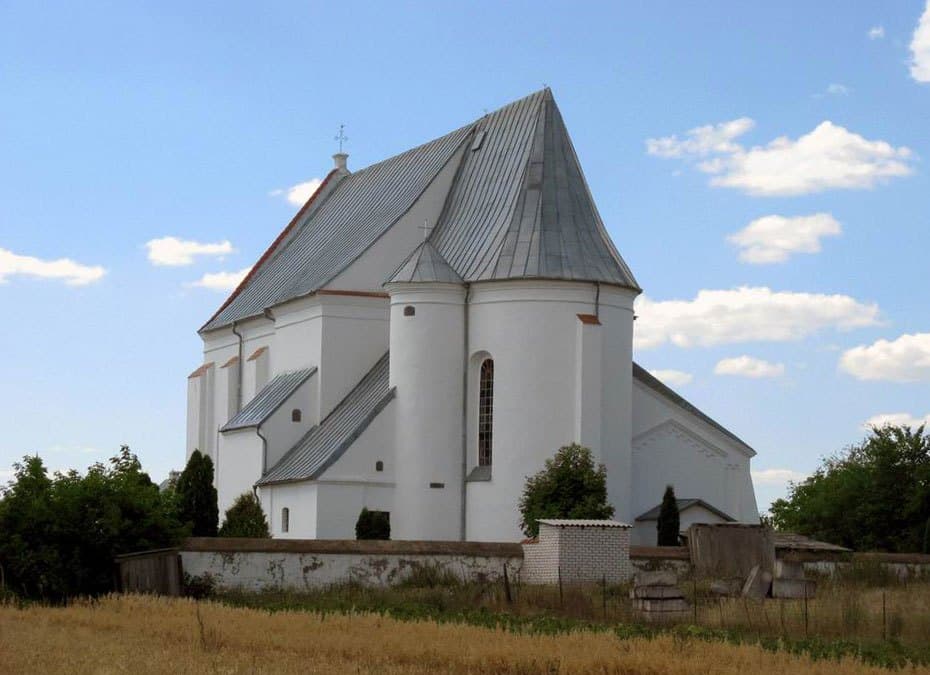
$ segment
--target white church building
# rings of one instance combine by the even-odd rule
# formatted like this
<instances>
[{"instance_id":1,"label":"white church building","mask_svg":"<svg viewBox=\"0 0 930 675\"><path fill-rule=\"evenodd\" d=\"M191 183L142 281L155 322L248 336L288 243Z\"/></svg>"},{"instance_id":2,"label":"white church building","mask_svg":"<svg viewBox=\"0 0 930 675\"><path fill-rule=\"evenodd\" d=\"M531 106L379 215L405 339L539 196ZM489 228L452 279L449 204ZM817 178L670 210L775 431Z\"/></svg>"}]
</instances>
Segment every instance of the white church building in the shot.
<instances>
[{"instance_id":1,"label":"white church building","mask_svg":"<svg viewBox=\"0 0 930 675\"><path fill-rule=\"evenodd\" d=\"M608 495L617 519L635 524L633 543L655 544L655 521L647 518L671 483L678 497L700 505L686 520L759 522L749 466L755 451L633 362L634 300L641 290L602 224L556 102L546 88L437 139L361 170L349 171L344 153L335 155L335 167L201 331L205 361L188 379L187 454L197 448L214 459L221 514L243 491L257 492L275 537L350 539L361 508L389 512L393 539L503 541L521 539L517 503L526 479L561 447L574 441L590 448L607 470Z\"/></svg>"}]
</instances>

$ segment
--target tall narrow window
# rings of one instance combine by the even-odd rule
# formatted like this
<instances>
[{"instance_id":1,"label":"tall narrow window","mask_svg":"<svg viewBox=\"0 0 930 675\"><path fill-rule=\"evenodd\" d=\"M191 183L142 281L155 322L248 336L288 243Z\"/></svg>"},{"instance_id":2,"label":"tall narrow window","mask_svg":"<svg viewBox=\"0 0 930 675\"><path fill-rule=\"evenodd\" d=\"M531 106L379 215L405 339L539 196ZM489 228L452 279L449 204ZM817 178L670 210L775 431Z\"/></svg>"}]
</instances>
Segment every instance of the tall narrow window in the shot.
<instances>
[{"instance_id":1,"label":"tall narrow window","mask_svg":"<svg viewBox=\"0 0 930 675\"><path fill-rule=\"evenodd\" d=\"M281 529L282 533L287 533L289 530L289 508L286 507L282 509L281 516Z\"/></svg>"},{"instance_id":2,"label":"tall narrow window","mask_svg":"<svg viewBox=\"0 0 930 675\"><path fill-rule=\"evenodd\" d=\"M478 429L477 437L478 441L478 465L483 466L490 466L492 462L493 397L494 377L494 363L492 359L485 359L480 366L479 384Z\"/></svg>"}]
</instances>

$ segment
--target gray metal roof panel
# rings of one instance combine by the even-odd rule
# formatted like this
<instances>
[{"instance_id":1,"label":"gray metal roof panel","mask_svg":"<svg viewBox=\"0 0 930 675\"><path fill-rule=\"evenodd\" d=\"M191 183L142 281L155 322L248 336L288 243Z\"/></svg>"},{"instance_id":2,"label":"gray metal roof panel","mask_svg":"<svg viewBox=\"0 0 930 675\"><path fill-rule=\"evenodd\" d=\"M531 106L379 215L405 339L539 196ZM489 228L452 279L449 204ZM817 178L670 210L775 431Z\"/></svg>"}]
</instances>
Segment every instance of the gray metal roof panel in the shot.
<instances>
[{"instance_id":1,"label":"gray metal roof panel","mask_svg":"<svg viewBox=\"0 0 930 675\"><path fill-rule=\"evenodd\" d=\"M279 374L261 389L250 402L219 430L223 432L258 426L266 420L311 376L317 371L316 367Z\"/></svg>"},{"instance_id":2,"label":"gray metal roof panel","mask_svg":"<svg viewBox=\"0 0 930 675\"><path fill-rule=\"evenodd\" d=\"M315 209L311 209L263 263L236 295L202 330L217 329L240 319L261 314L266 308L316 291L351 264L405 213L450 159L469 133L471 127L463 127L440 138L344 177Z\"/></svg>"},{"instance_id":3,"label":"gray metal roof panel","mask_svg":"<svg viewBox=\"0 0 930 675\"><path fill-rule=\"evenodd\" d=\"M319 425L314 427L290 449L278 463L267 472L256 484L261 485L315 479L342 455L394 397L394 389L389 388L389 355L385 354L354 388Z\"/></svg>"},{"instance_id":4,"label":"gray metal roof panel","mask_svg":"<svg viewBox=\"0 0 930 675\"><path fill-rule=\"evenodd\" d=\"M445 283L464 283L462 279L427 239L413 251L386 283L434 282Z\"/></svg>"},{"instance_id":5,"label":"gray metal roof panel","mask_svg":"<svg viewBox=\"0 0 930 675\"><path fill-rule=\"evenodd\" d=\"M757 454L754 449L725 427L711 418L659 380L636 362L633 362L633 378L651 389L664 396L680 407L689 412L748 450L753 455Z\"/></svg>"}]
</instances>

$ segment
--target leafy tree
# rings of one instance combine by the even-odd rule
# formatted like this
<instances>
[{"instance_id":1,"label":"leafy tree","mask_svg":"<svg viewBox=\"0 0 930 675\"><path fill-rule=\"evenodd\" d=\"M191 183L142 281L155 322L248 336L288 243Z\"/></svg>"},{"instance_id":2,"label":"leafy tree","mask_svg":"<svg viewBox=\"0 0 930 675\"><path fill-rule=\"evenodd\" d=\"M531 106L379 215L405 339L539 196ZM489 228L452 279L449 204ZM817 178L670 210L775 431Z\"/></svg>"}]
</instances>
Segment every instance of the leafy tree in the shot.
<instances>
[{"instance_id":1,"label":"leafy tree","mask_svg":"<svg viewBox=\"0 0 930 675\"><path fill-rule=\"evenodd\" d=\"M176 518L172 503L161 494L126 445L107 464L94 464L83 477L75 471L49 477L40 457L28 457L15 466L14 478L0 501L0 562L9 588L23 596L55 600L74 595L97 595L112 590L114 556L135 551L174 546L186 533Z\"/></svg>"},{"instance_id":2,"label":"leafy tree","mask_svg":"<svg viewBox=\"0 0 930 675\"><path fill-rule=\"evenodd\" d=\"M538 535L538 520L549 518L588 519L605 519L613 517L614 509L607 501L606 470L603 465L596 466L590 449L575 443L558 449L554 457L546 460L543 471L527 478L519 504L522 529L529 538Z\"/></svg>"},{"instance_id":3,"label":"leafy tree","mask_svg":"<svg viewBox=\"0 0 930 675\"><path fill-rule=\"evenodd\" d=\"M246 492L237 497L232 506L226 511L224 522L219 531L219 536L228 537L269 538L270 534L268 524L260 502L253 492Z\"/></svg>"},{"instance_id":4,"label":"leafy tree","mask_svg":"<svg viewBox=\"0 0 930 675\"><path fill-rule=\"evenodd\" d=\"M363 506L356 524L356 538L359 540L390 540L390 526L389 513L382 511L372 511Z\"/></svg>"},{"instance_id":5,"label":"leafy tree","mask_svg":"<svg viewBox=\"0 0 930 675\"><path fill-rule=\"evenodd\" d=\"M680 520L679 512L673 486L669 484L665 490L663 497L657 522L657 546L677 546L679 542Z\"/></svg>"},{"instance_id":6,"label":"leafy tree","mask_svg":"<svg viewBox=\"0 0 930 675\"><path fill-rule=\"evenodd\" d=\"M796 532L855 549L900 552L919 552L923 547L927 522L930 517L930 435L925 434L923 425L914 431L910 427L888 425L881 428L873 428L864 441L824 460L815 473L800 483L790 484L788 498L776 500L769 509L776 529Z\"/></svg>"},{"instance_id":7,"label":"leafy tree","mask_svg":"<svg viewBox=\"0 0 930 675\"><path fill-rule=\"evenodd\" d=\"M214 471L212 459L195 449L176 483L175 491L181 522L190 523L192 536L216 537L219 517L217 491L214 485Z\"/></svg>"}]
</instances>

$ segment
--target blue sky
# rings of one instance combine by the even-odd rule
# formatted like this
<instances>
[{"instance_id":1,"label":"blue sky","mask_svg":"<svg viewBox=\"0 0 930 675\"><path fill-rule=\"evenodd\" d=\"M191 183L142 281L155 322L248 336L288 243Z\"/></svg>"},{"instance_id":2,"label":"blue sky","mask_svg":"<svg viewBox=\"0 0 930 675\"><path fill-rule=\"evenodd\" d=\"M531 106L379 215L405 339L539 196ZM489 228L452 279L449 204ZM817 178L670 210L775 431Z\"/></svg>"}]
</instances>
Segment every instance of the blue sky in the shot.
<instances>
[{"instance_id":1,"label":"blue sky","mask_svg":"<svg viewBox=\"0 0 930 675\"><path fill-rule=\"evenodd\" d=\"M0 294L3 386L0 390L0 476L25 453L40 453L52 468L84 467L129 443L156 479L183 463L186 375L201 362L198 328L224 298L223 285L249 267L296 210L288 189L326 175L339 124L346 123L350 167L361 167L438 136L547 83L553 90L607 227L643 287L636 358L758 449L754 465L760 507L783 493L785 480L813 470L820 458L864 437L863 423L877 415L930 416L930 314L927 303L930 196L930 11L913 2L641 3L43 3L6 1L0 7Z\"/></svg>"}]
</instances>

